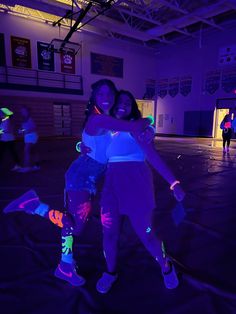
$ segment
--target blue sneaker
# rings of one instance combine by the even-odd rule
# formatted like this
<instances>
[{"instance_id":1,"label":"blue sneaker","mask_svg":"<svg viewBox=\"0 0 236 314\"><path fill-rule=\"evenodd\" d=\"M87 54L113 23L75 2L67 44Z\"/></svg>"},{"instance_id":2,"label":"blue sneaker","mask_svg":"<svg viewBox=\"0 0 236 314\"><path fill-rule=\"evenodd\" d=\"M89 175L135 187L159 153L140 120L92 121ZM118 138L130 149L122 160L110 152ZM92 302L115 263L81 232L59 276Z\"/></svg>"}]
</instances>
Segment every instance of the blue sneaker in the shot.
<instances>
[{"instance_id":1,"label":"blue sneaker","mask_svg":"<svg viewBox=\"0 0 236 314\"><path fill-rule=\"evenodd\" d=\"M111 288L115 281L116 281L118 277L117 273L116 275L112 275L108 273L104 272L102 276L98 281L96 285L96 287L97 291L103 294L108 293Z\"/></svg>"},{"instance_id":2,"label":"blue sneaker","mask_svg":"<svg viewBox=\"0 0 236 314\"><path fill-rule=\"evenodd\" d=\"M169 270L166 272L162 271L162 274L164 279L164 283L167 289L172 289L176 288L179 284L179 281L176 273L175 268L171 260L168 260L169 266Z\"/></svg>"},{"instance_id":3,"label":"blue sneaker","mask_svg":"<svg viewBox=\"0 0 236 314\"><path fill-rule=\"evenodd\" d=\"M82 276L78 275L76 271L75 265L73 262L72 264L66 263L61 261L54 273L55 276L60 279L64 280L68 282L74 286L80 286L84 285L86 281Z\"/></svg>"},{"instance_id":4,"label":"blue sneaker","mask_svg":"<svg viewBox=\"0 0 236 314\"><path fill-rule=\"evenodd\" d=\"M7 205L3 210L4 213L9 213L18 211L22 211L30 214L34 214L37 208L42 204L38 196L34 190L29 190L24 194Z\"/></svg>"}]
</instances>

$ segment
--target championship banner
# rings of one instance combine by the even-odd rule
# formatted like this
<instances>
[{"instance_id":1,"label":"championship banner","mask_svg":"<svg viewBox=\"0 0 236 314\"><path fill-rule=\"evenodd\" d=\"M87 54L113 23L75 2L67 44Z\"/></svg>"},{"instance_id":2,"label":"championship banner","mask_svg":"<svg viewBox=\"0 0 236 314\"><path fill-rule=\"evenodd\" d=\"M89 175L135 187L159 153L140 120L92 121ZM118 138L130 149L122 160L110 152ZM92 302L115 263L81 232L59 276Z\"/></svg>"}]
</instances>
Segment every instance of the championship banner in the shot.
<instances>
[{"instance_id":1,"label":"championship banner","mask_svg":"<svg viewBox=\"0 0 236 314\"><path fill-rule=\"evenodd\" d=\"M236 88L236 67L233 67L229 69L224 69L222 72L222 79L221 84L222 88L226 93L230 93L234 91Z\"/></svg>"},{"instance_id":2,"label":"championship banner","mask_svg":"<svg viewBox=\"0 0 236 314\"><path fill-rule=\"evenodd\" d=\"M184 95L182 96L186 96L191 92L192 86L192 77L190 76L184 76L186 77L181 77L180 80L180 94Z\"/></svg>"},{"instance_id":3,"label":"championship banner","mask_svg":"<svg viewBox=\"0 0 236 314\"><path fill-rule=\"evenodd\" d=\"M6 64L5 46L4 35L3 33L0 33L0 66L5 66Z\"/></svg>"},{"instance_id":4,"label":"championship banner","mask_svg":"<svg viewBox=\"0 0 236 314\"><path fill-rule=\"evenodd\" d=\"M12 61L12 65L18 67L27 68L31 68L31 52L30 41L29 39L12 36L11 37L11 43Z\"/></svg>"},{"instance_id":5,"label":"championship banner","mask_svg":"<svg viewBox=\"0 0 236 314\"><path fill-rule=\"evenodd\" d=\"M168 87L168 79L162 79L158 81L157 86L157 92L159 97L163 98L167 95Z\"/></svg>"},{"instance_id":6,"label":"championship banner","mask_svg":"<svg viewBox=\"0 0 236 314\"><path fill-rule=\"evenodd\" d=\"M143 99L153 99L155 97L156 93L156 81L152 79L148 79L147 81L146 79L146 89L145 93L143 97Z\"/></svg>"},{"instance_id":7,"label":"championship banner","mask_svg":"<svg viewBox=\"0 0 236 314\"><path fill-rule=\"evenodd\" d=\"M91 73L94 74L108 76L123 78L123 59L121 58L110 56L105 55L91 52L90 56L91 66Z\"/></svg>"},{"instance_id":8,"label":"championship banner","mask_svg":"<svg viewBox=\"0 0 236 314\"><path fill-rule=\"evenodd\" d=\"M74 52L70 51L64 51L60 53L61 61L61 72L71 74L75 74L75 56Z\"/></svg>"},{"instance_id":9,"label":"championship banner","mask_svg":"<svg viewBox=\"0 0 236 314\"><path fill-rule=\"evenodd\" d=\"M219 88L220 86L221 72L220 70L217 70L213 71L208 71L206 75L205 82L205 91L209 93L211 95L215 93Z\"/></svg>"},{"instance_id":10,"label":"championship banner","mask_svg":"<svg viewBox=\"0 0 236 314\"><path fill-rule=\"evenodd\" d=\"M171 97L175 97L178 94L179 90L179 77L173 77L175 78L170 78L169 81L169 91L168 89L169 94Z\"/></svg>"},{"instance_id":11,"label":"championship banner","mask_svg":"<svg viewBox=\"0 0 236 314\"><path fill-rule=\"evenodd\" d=\"M38 40L37 45L38 64L38 69L41 70L50 71L54 71L54 54L53 49L51 50L47 49L49 48L49 44L48 43L40 42Z\"/></svg>"}]
</instances>

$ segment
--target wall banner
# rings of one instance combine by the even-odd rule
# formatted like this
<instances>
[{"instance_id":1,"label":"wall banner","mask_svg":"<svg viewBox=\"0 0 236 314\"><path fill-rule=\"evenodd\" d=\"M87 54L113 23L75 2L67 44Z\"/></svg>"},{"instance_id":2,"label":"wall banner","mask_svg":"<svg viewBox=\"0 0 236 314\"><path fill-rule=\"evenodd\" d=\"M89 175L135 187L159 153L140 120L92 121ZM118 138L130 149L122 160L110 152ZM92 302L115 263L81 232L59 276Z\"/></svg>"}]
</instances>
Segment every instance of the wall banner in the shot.
<instances>
[{"instance_id":1,"label":"wall banner","mask_svg":"<svg viewBox=\"0 0 236 314\"><path fill-rule=\"evenodd\" d=\"M143 99L153 99L155 97L156 93L156 81L152 79L147 79L146 82L146 88L145 93L143 97Z\"/></svg>"},{"instance_id":2,"label":"wall banner","mask_svg":"<svg viewBox=\"0 0 236 314\"><path fill-rule=\"evenodd\" d=\"M222 88L226 93L230 93L236 90L236 67L233 67L229 69L224 69L222 72L222 79L221 84Z\"/></svg>"},{"instance_id":3,"label":"wall banner","mask_svg":"<svg viewBox=\"0 0 236 314\"><path fill-rule=\"evenodd\" d=\"M64 51L60 53L61 61L61 72L71 74L75 74L75 56L74 52L68 51Z\"/></svg>"},{"instance_id":4,"label":"wall banner","mask_svg":"<svg viewBox=\"0 0 236 314\"><path fill-rule=\"evenodd\" d=\"M6 64L6 60L5 47L4 34L2 33L0 33L0 66L5 66Z\"/></svg>"},{"instance_id":5,"label":"wall banner","mask_svg":"<svg viewBox=\"0 0 236 314\"><path fill-rule=\"evenodd\" d=\"M169 81L169 91L168 89L169 94L171 97L175 97L178 94L179 90L179 77L173 77L175 78L170 78Z\"/></svg>"},{"instance_id":6,"label":"wall banner","mask_svg":"<svg viewBox=\"0 0 236 314\"><path fill-rule=\"evenodd\" d=\"M12 61L12 65L18 67L27 68L31 68L31 50L30 41L29 39L12 36L11 37L11 45Z\"/></svg>"},{"instance_id":7,"label":"wall banner","mask_svg":"<svg viewBox=\"0 0 236 314\"><path fill-rule=\"evenodd\" d=\"M182 96L186 96L191 92L192 86L192 77L190 76L184 76L186 77L181 77L180 80L180 94L184 95Z\"/></svg>"},{"instance_id":8,"label":"wall banner","mask_svg":"<svg viewBox=\"0 0 236 314\"><path fill-rule=\"evenodd\" d=\"M158 81L157 86L157 91L158 95L160 98L164 98L167 94L168 88L168 79L162 79Z\"/></svg>"},{"instance_id":9,"label":"wall banner","mask_svg":"<svg viewBox=\"0 0 236 314\"><path fill-rule=\"evenodd\" d=\"M39 70L54 71L54 52L50 50L48 50L49 46L49 43L39 42L38 40L37 45L38 64L38 68Z\"/></svg>"},{"instance_id":10,"label":"wall banner","mask_svg":"<svg viewBox=\"0 0 236 314\"><path fill-rule=\"evenodd\" d=\"M218 90L220 86L221 72L220 70L215 70L213 71L208 71L206 75L205 82L205 91L212 95L213 94Z\"/></svg>"},{"instance_id":11,"label":"wall banner","mask_svg":"<svg viewBox=\"0 0 236 314\"><path fill-rule=\"evenodd\" d=\"M110 56L105 55L91 52L90 58L91 60L91 73L94 74L108 76L123 78L123 59L121 58Z\"/></svg>"}]
</instances>

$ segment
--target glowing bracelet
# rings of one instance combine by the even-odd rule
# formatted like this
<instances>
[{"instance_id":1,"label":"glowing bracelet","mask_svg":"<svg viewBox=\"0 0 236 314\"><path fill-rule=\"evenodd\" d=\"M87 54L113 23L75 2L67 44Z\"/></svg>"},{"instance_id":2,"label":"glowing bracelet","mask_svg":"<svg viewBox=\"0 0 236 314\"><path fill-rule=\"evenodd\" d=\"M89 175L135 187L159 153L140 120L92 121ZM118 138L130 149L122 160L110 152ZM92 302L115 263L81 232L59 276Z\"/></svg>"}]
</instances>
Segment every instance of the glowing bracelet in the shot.
<instances>
[{"instance_id":1,"label":"glowing bracelet","mask_svg":"<svg viewBox=\"0 0 236 314\"><path fill-rule=\"evenodd\" d=\"M149 115L145 118L148 118L150 120L150 124L153 125L154 125L154 117L151 115Z\"/></svg>"},{"instance_id":2,"label":"glowing bracelet","mask_svg":"<svg viewBox=\"0 0 236 314\"><path fill-rule=\"evenodd\" d=\"M170 185L170 190L173 190L176 184L180 184L180 181L176 180Z\"/></svg>"},{"instance_id":3,"label":"glowing bracelet","mask_svg":"<svg viewBox=\"0 0 236 314\"><path fill-rule=\"evenodd\" d=\"M76 147L76 151L80 153L81 153L81 147L80 149L81 141L79 141L78 143L77 141Z\"/></svg>"}]
</instances>

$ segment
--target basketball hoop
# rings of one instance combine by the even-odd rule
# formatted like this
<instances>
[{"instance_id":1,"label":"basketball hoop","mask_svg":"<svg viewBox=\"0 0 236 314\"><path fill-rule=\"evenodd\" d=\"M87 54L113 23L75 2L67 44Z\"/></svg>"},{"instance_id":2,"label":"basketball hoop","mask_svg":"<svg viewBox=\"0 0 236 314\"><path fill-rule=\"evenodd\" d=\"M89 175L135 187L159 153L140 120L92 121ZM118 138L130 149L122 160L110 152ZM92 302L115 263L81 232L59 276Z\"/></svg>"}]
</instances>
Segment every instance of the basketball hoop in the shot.
<instances>
[{"instance_id":1,"label":"basketball hoop","mask_svg":"<svg viewBox=\"0 0 236 314\"><path fill-rule=\"evenodd\" d=\"M48 49L48 50L53 52L56 53L68 53L74 55L76 55L79 51L81 47L82 46L78 43L72 42L70 41L66 42L60 39L54 38L50 43Z\"/></svg>"}]
</instances>

